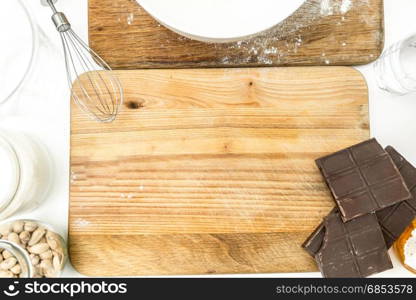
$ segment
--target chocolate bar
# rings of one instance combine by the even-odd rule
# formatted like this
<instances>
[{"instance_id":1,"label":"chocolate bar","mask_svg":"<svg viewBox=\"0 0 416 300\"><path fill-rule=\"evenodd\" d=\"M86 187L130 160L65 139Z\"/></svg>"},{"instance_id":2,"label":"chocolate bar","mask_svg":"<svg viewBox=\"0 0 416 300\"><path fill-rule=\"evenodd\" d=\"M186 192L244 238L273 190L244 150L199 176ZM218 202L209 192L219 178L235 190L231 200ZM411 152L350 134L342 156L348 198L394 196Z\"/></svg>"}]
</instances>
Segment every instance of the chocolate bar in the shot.
<instances>
[{"instance_id":1,"label":"chocolate bar","mask_svg":"<svg viewBox=\"0 0 416 300\"><path fill-rule=\"evenodd\" d=\"M387 247L389 249L416 217L416 168L403 157L393 148L389 146L386 150L399 170L403 178L413 197L413 198L390 207L384 209L377 212L377 216L383 233Z\"/></svg>"},{"instance_id":2,"label":"chocolate bar","mask_svg":"<svg viewBox=\"0 0 416 300\"><path fill-rule=\"evenodd\" d=\"M344 223L339 212L328 214L323 223L324 229L323 240L320 248L315 255L316 260L320 270L324 277L331 278L339 278L343 277L354 278L360 278L365 277L385 271L393 267L385 245L384 238L375 214L369 214L354 219L348 222Z\"/></svg>"},{"instance_id":3,"label":"chocolate bar","mask_svg":"<svg viewBox=\"0 0 416 300\"><path fill-rule=\"evenodd\" d=\"M374 138L367 141L319 159L316 162L333 196L341 214L344 222L375 212L403 201L410 200L412 196L397 168L388 154Z\"/></svg>"},{"instance_id":4,"label":"chocolate bar","mask_svg":"<svg viewBox=\"0 0 416 300\"><path fill-rule=\"evenodd\" d=\"M388 250L416 217L416 168L397 152L394 148L389 146L386 150L392 158L400 172L413 197L412 199L400 203L377 212L376 214L383 233L387 248ZM321 223L302 246L312 257L314 257L322 244L325 231L324 223Z\"/></svg>"}]
</instances>

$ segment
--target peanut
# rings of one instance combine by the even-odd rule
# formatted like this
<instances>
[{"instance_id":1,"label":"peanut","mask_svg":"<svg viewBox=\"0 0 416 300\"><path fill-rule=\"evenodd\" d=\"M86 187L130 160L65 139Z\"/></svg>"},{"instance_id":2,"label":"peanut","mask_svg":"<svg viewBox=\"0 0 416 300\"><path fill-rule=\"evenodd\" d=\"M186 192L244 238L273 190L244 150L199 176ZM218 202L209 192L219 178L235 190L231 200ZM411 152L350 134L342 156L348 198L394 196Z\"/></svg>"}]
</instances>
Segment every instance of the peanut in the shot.
<instances>
[{"instance_id":1,"label":"peanut","mask_svg":"<svg viewBox=\"0 0 416 300\"><path fill-rule=\"evenodd\" d=\"M38 226L35 222L27 221L29 222L25 222L24 229L26 231L32 232L36 230Z\"/></svg>"},{"instance_id":2,"label":"peanut","mask_svg":"<svg viewBox=\"0 0 416 300\"><path fill-rule=\"evenodd\" d=\"M40 258L44 260L45 259L51 259L53 256L53 254L51 250L48 250L40 254Z\"/></svg>"},{"instance_id":3,"label":"peanut","mask_svg":"<svg viewBox=\"0 0 416 300\"><path fill-rule=\"evenodd\" d=\"M50 231L49 230L46 234L46 238L47 242L49 245L51 249L55 250L59 248L60 244L60 239L58 235Z\"/></svg>"},{"instance_id":4,"label":"peanut","mask_svg":"<svg viewBox=\"0 0 416 300\"><path fill-rule=\"evenodd\" d=\"M1 263L0 264L0 269L5 271L9 270L16 265L17 261L18 260L14 257L11 257L6 259Z\"/></svg>"},{"instance_id":5,"label":"peanut","mask_svg":"<svg viewBox=\"0 0 416 300\"><path fill-rule=\"evenodd\" d=\"M62 266L62 262L60 257L58 256L60 255L54 255L53 258L53 266L55 270L61 270Z\"/></svg>"},{"instance_id":6,"label":"peanut","mask_svg":"<svg viewBox=\"0 0 416 300\"><path fill-rule=\"evenodd\" d=\"M33 266L37 266L38 265L40 261L40 257L39 256L34 254L30 254L31 261Z\"/></svg>"},{"instance_id":7,"label":"peanut","mask_svg":"<svg viewBox=\"0 0 416 300\"><path fill-rule=\"evenodd\" d=\"M48 271L53 270L53 265L51 260L49 259L44 259L46 260L42 260L40 264L39 263L39 267L43 270L43 272L46 274Z\"/></svg>"},{"instance_id":8,"label":"peanut","mask_svg":"<svg viewBox=\"0 0 416 300\"><path fill-rule=\"evenodd\" d=\"M18 234L14 232L10 232L12 233L9 233L7 237L8 241L15 243L15 244L19 245L21 241L20 240Z\"/></svg>"},{"instance_id":9,"label":"peanut","mask_svg":"<svg viewBox=\"0 0 416 300\"><path fill-rule=\"evenodd\" d=\"M15 266L10 269L10 270L13 274L17 275L21 273L21 268L19 264L16 264Z\"/></svg>"},{"instance_id":10,"label":"peanut","mask_svg":"<svg viewBox=\"0 0 416 300\"><path fill-rule=\"evenodd\" d=\"M8 259L9 258L14 256L9 252L10 251L4 250L2 254L2 255L4 259Z\"/></svg>"},{"instance_id":11,"label":"peanut","mask_svg":"<svg viewBox=\"0 0 416 300\"><path fill-rule=\"evenodd\" d=\"M40 242L41 238L42 239L46 232L44 228L39 227L33 232L31 237L28 243L29 246L32 246Z\"/></svg>"},{"instance_id":12,"label":"peanut","mask_svg":"<svg viewBox=\"0 0 416 300\"><path fill-rule=\"evenodd\" d=\"M22 221L15 221L12 225L12 229L14 233L20 234L24 229L24 222Z\"/></svg>"},{"instance_id":13,"label":"peanut","mask_svg":"<svg viewBox=\"0 0 416 300\"><path fill-rule=\"evenodd\" d=\"M14 276L12 272L5 270L0 270L0 278L13 278Z\"/></svg>"},{"instance_id":14,"label":"peanut","mask_svg":"<svg viewBox=\"0 0 416 300\"><path fill-rule=\"evenodd\" d=\"M28 248L28 250L30 253L37 254L41 254L45 252L50 249L49 245L46 243L40 243Z\"/></svg>"},{"instance_id":15,"label":"peanut","mask_svg":"<svg viewBox=\"0 0 416 300\"><path fill-rule=\"evenodd\" d=\"M2 225L0 228L0 235L3 237L8 235L10 231L10 225L6 224L8 225Z\"/></svg>"},{"instance_id":16,"label":"peanut","mask_svg":"<svg viewBox=\"0 0 416 300\"><path fill-rule=\"evenodd\" d=\"M30 232L26 231L24 231L20 233L19 236L20 239L22 244L25 245L28 243L31 237Z\"/></svg>"}]
</instances>

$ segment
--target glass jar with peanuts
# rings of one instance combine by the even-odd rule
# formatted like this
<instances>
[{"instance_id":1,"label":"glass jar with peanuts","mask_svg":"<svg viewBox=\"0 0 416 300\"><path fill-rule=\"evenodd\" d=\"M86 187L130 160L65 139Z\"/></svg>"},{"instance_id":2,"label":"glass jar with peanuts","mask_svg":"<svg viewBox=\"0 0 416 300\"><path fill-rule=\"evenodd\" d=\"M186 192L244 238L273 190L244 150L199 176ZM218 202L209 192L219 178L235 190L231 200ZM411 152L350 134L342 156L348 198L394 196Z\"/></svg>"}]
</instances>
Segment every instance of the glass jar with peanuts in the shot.
<instances>
[{"instance_id":1,"label":"glass jar with peanuts","mask_svg":"<svg viewBox=\"0 0 416 300\"><path fill-rule=\"evenodd\" d=\"M61 235L55 232L51 226L45 224L34 220L15 220L0 224L0 277L19 278L38 278L45 277L50 278L59 277L66 263L68 257L66 245Z\"/></svg>"}]
</instances>

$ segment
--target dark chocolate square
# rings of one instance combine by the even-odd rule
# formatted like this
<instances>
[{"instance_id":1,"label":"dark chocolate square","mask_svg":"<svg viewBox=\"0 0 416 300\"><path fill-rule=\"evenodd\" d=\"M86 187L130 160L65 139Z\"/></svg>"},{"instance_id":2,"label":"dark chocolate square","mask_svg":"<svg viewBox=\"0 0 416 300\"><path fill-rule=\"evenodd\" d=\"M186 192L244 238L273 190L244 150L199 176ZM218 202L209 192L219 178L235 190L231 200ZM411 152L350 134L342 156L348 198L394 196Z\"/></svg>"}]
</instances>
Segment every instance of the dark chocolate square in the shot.
<instances>
[{"instance_id":1,"label":"dark chocolate square","mask_svg":"<svg viewBox=\"0 0 416 300\"><path fill-rule=\"evenodd\" d=\"M363 164L374 159L375 156L381 156L385 154L385 150L383 148L375 139L371 139L371 140L364 142L350 148L349 149L349 150L354 158L355 162L359 164Z\"/></svg>"},{"instance_id":2,"label":"dark chocolate square","mask_svg":"<svg viewBox=\"0 0 416 300\"><path fill-rule=\"evenodd\" d=\"M340 151L327 159L327 160L323 161L325 176L330 176L334 175L340 171L341 170L350 169L354 166L354 162L349 152L347 151Z\"/></svg>"},{"instance_id":3,"label":"dark chocolate square","mask_svg":"<svg viewBox=\"0 0 416 300\"><path fill-rule=\"evenodd\" d=\"M332 257L328 259L329 264L330 263L337 263L340 259L345 260L351 259L351 250L347 239L343 238L342 239L334 240L332 244L331 245L331 251L332 251L338 255L333 257Z\"/></svg>"},{"instance_id":4,"label":"dark chocolate square","mask_svg":"<svg viewBox=\"0 0 416 300\"><path fill-rule=\"evenodd\" d=\"M351 220L357 217L372 213L412 198L412 197L398 169L387 152L381 146L374 138L367 141L338 152L319 159L316 162L322 173L340 211L344 222Z\"/></svg>"},{"instance_id":5,"label":"dark chocolate square","mask_svg":"<svg viewBox=\"0 0 416 300\"><path fill-rule=\"evenodd\" d=\"M408 190L403 189L403 180L398 178L393 180L392 180L383 184L372 187L372 193L377 200L379 207L387 207L392 206L388 203L392 202L390 200L396 197L403 199L405 198L410 201Z\"/></svg>"},{"instance_id":6,"label":"dark chocolate square","mask_svg":"<svg viewBox=\"0 0 416 300\"><path fill-rule=\"evenodd\" d=\"M413 221L415 217L415 213L413 209L405 202L401 203L401 204L394 206L394 209L391 209L391 213L388 217L383 220L382 226L387 230L394 236L399 236L405 231L403 230L408 227L401 224L409 225Z\"/></svg>"},{"instance_id":7,"label":"dark chocolate square","mask_svg":"<svg viewBox=\"0 0 416 300\"><path fill-rule=\"evenodd\" d=\"M373 218L369 217L357 218L345 223L344 225L347 231L350 232L361 232L369 228L371 229L374 223L374 222Z\"/></svg>"},{"instance_id":8,"label":"dark chocolate square","mask_svg":"<svg viewBox=\"0 0 416 300\"><path fill-rule=\"evenodd\" d=\"M357 217L361 216L363 210L368 211L373 211L376 206L374 202L370 192L367 191L348 196L350 197L341 198L339 201L339 205L342 215L348 213L352 220Z\"/></svg>"},{"instance_id":9,"label":"dark chocolate square","mask_svg":"<svg viewBox=\"0 0 416 300\"><path fill-rule=\"evenodd\" d=\"M355 255L361 256L367 253L375 251L380 248L385 246L384 239L381 230L378 228L365 231L359 231L358 233L352 234L350 236L351 241Z\"/></svg>"},{"instance_id":10,"label":"dark chocolate square","mask_svg":"<svg viewBox=\"0 0 416 300\"><path fill-rule=\"evenodd\" d=\"M386 242L387 248L390 248L394 243L411 223L416 216L416 168L411 164L399 153L393 148L389 146L386 150L399 170L413 197L410 199L392 206L386 208L377 212L377 216ZM375 192L382 194L389 192L385 188Z\"/></svg>"},{"instance_id":11,"label":"dark chocolate square","mask_svg":"<svg viewBox=\"0 0 416 300\"><path fill-rule=\"evenodd\" d=\"M365 256L361 256L357 258L357 262L360 270L359 272L363 277L367 277L375 274L380 272L380 270L388 270L393 268L392 264L389 256L387 251L375 251L370 253Z\"/></svg>"},{"instance_id":12,"label":"dark chocolate square","mask_svg":"<svg viewBox=\"0 0 416 300\"><path fill-rule=\"evenodd\" d=\"M353 191L362 191L366 187L366 183L360 174L359 169L352 169L338 176L329 177L327 180L328 184L331 188L331 191L335 197L339 198L343 198L345 196L349 195Z\"/></svg>"},{"instance_id":13,"label":"dark chocolate square","mask_svg":"<svg viewBox=\"0 0 416 300\"><path fill-rule=\"evenodd\" d=\"M375 160L370 163L365 165L360 168L363 175L368 185L373 185L385 182L388 178L397 178L397 174L398 174L397 170L392 163L391 157L385 156L381 156L381 158Z\"/></svg>"},{"instance_id":14,"label":"dark chocolate square","mask_svg":"<svg viewBox=\"0 0 416 300\"><path fill-rule=\"evenodd\" d=\"M304 244L310 253L314 251L308 246L321 244L321 247L316 251L315 258L324 277L366 277L392 268L392 264L388 255L382 232L375 214L369 214L357 218L349 222L343 222L339 212L331 212L325 219L323 225L320 225L314 233ZM317 240L323 237L322 243Z\"/></svg>"},{"instance_id":15,"label":"dark chocolate square","mask_svg":"<svg viewBox=\"0 0 416 300\"><path fill-rule=\"evenodd\" d=\"M330 264L325 267L325 271L321 270L321 273L325 272L325 277L328 278L352 278L356 277L356 274L359 273L359 267L355 261L353 260L348 260L341 263L336 263ZM342 270L342 274L340 274L340 269Z\"/></svg>"}]
</instances>

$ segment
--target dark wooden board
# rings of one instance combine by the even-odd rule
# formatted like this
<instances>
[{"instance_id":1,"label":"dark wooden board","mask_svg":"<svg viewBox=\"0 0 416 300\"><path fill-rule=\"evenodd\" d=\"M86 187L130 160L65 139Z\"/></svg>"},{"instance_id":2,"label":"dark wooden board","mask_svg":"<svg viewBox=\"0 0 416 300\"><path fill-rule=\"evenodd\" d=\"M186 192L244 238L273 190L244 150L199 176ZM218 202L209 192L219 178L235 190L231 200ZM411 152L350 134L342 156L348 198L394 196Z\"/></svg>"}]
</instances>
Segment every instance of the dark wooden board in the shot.
<instances>
[{"instance_id":1,"label":"dark wooden board","mask_svg":"<svg viewBox=\"0 0 416 300\"><path fill-rule=\"evenodd\" d=\"M142 9L135 0L89 0L89 29L90 45L115 69L163 68L224 67L286 66L301 65L355 65L368 63L378 58L383 48L384 37L383 0L307 0L299 10L285 21L269 31L247 40L225 44L207 43L191 40L175 33L161 25Z\"/></svg>"}]
</instances>

